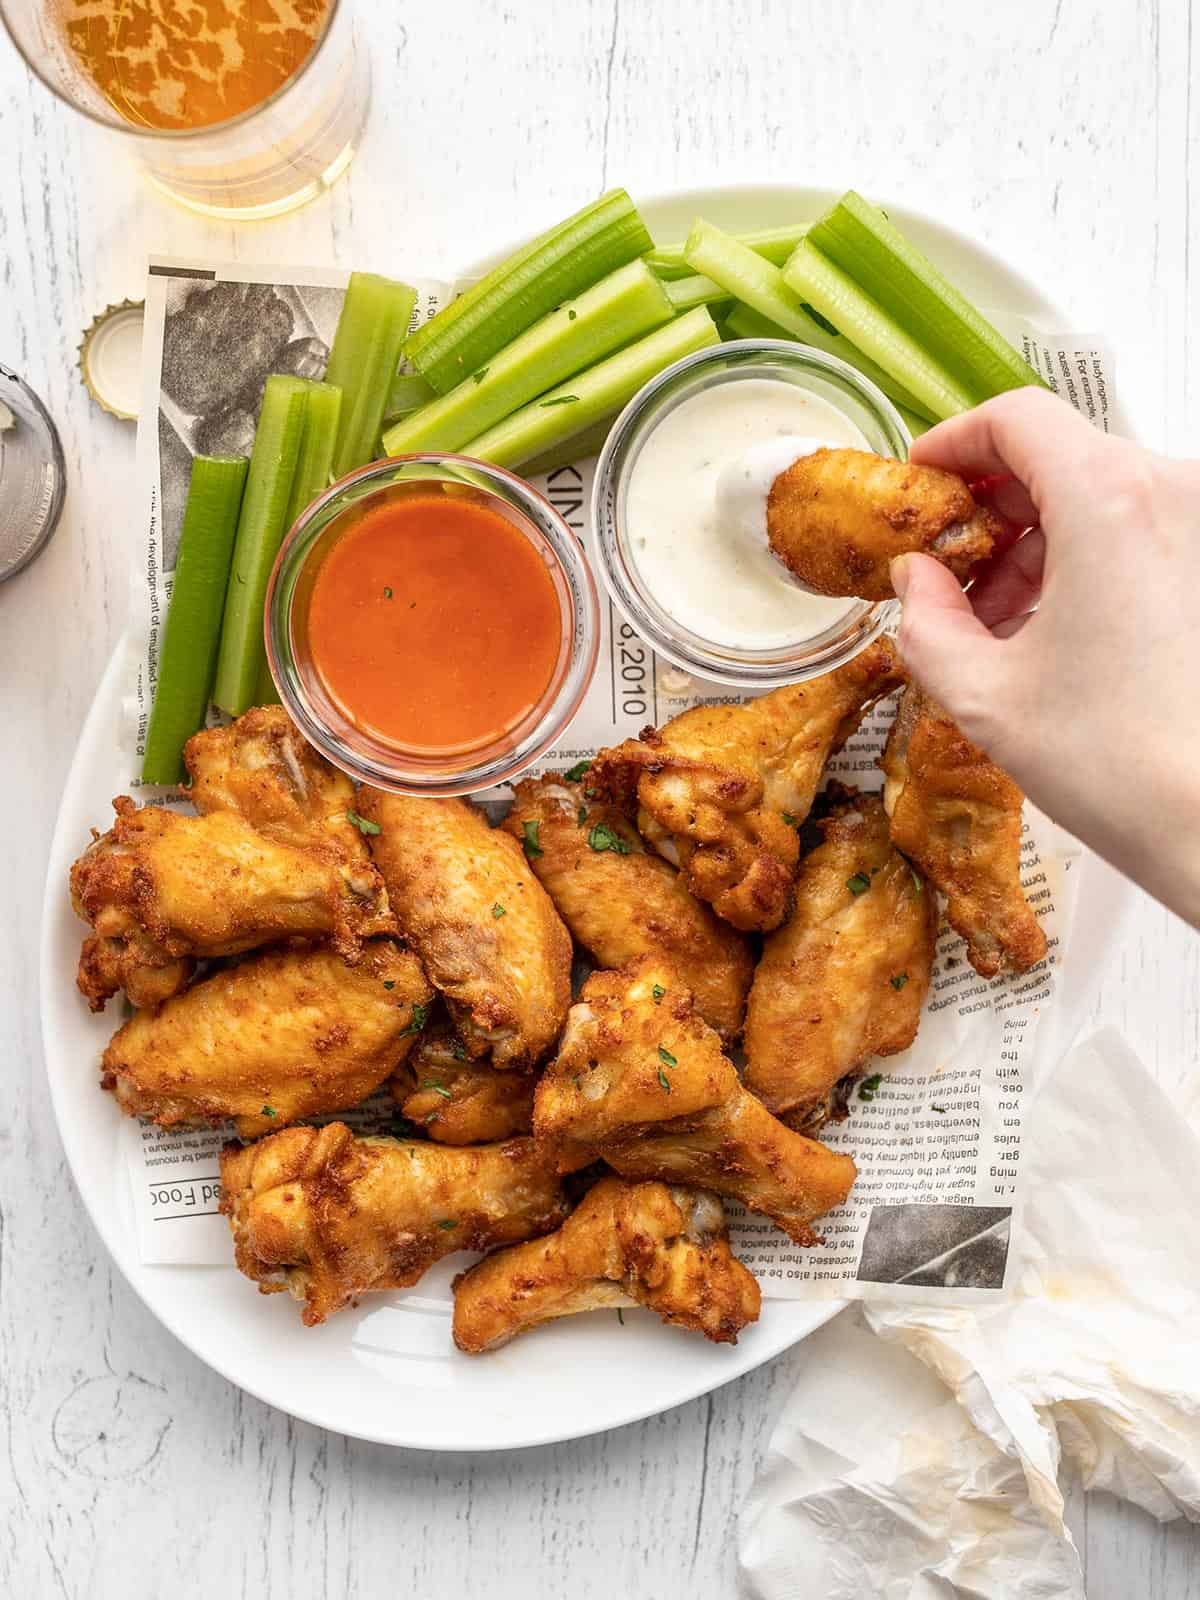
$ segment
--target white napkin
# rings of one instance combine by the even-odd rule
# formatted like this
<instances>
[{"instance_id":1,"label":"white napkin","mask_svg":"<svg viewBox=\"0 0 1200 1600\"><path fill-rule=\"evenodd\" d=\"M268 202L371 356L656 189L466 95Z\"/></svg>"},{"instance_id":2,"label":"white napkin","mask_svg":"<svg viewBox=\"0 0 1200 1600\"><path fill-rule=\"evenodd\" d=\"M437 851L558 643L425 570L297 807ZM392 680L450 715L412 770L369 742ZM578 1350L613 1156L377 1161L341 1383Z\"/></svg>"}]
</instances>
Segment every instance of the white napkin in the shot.
<instances>
[{"instance_id":1,"label":"white napkin","mask_svg":"<svg viewBox=\"0 0 1200 1600\"><path fill-rule=\"evenodd\" d=\"M787 1404L741 1516L741 1563L745 1592L759 1600L1061 1600L1084 1596L1080 1561L1065 1524L1057 1476L1061 1453L1080 1472L1084 1484L1132 1500L1163 1521L1181 1514L1200 1521L1200 1139L1115 1032L1105 1029L1069 1054L1038 1099L1026 1148L1030 1197L1024 1217L1022 1257L1012 1298L978 1310L919 1305L873 1305L847 1312L808 1339L802 1380Z\"/></svg>"}]
</instances>

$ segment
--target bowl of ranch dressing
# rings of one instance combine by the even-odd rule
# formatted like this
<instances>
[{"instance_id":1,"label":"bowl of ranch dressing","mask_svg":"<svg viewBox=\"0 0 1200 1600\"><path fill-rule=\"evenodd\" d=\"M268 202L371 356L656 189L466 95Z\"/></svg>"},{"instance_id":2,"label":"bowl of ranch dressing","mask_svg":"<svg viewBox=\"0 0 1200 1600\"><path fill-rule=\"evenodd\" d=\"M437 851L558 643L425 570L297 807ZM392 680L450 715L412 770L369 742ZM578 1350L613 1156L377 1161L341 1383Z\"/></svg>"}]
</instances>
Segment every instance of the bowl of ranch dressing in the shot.
<instances>
[{"instance_id":1,"label":"bowl of ranch dressing","mask_svg":"<svg viewBox=\"0 0 1200 1600\"><path fill-rule=\"evenodd\" d=\"M766 500L773 479L801 455L825 446L846 446L906 460L910 437L896 409L872 383L839 359L791 342L752 338L707 348L673 365L644 386L616 421L597 465L592 508L601 577L624 619L666 659L695 676L751 691L825 674L858 653L897 615L897 603L827 598L802 589L769 550L766 532Z\"/></svg>"}]
</instances>

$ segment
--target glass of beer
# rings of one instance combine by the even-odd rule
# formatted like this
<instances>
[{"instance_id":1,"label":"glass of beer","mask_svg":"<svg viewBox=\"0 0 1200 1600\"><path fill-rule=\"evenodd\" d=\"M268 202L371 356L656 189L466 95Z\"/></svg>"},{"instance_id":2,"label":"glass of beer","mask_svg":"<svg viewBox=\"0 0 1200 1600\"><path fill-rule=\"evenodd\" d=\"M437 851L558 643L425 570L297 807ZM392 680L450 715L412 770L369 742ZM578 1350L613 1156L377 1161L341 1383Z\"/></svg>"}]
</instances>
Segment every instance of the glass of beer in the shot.
<instances>
[{"instance_id":1,"label":"glass of beer","mask_svg":"<svg viewBox=\"0 0 1200 1600\"><path fill-rule=\"evenodd\" d=\"M30 68L56 95L92 119L125 135L147 177L167 194L198 211L223 218L259 218L277 215L319 195L346 169L360 139L369 101L369 70L347 0L209 0L203 5L180 5L177 0L0 0L0 16Z\"/></svg>"}]
</instances>

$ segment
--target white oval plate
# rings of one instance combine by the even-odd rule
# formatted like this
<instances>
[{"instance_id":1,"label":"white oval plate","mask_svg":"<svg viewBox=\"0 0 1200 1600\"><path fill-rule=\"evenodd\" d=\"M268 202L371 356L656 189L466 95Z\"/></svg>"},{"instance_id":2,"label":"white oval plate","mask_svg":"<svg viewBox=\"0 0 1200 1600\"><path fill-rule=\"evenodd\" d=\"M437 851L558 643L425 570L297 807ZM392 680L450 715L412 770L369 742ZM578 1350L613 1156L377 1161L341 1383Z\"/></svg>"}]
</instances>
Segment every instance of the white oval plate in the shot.
<instances>
[{"instance_id":1,"label":"white oval plate","mask_svg":"<svg viewBox=\"0 0 1200 1600\"><path fill-rule=\"evenodd\" d=\"M548 1326L487 1357L460 1356L451 1343L449 1281L465 1257L442 1264L411 1291L373 1297L316 1329L304 1328L289 1295L261 1296L232 1268L145 1265L139 1260L128 1179L118 1152L119 1111L113 1098L98 1091L98 1059L113 1030L113 1020L89 1014L73 983L82 931L67 897L67 871L112 797L127 786L116 752L122 649L118 647L94 700L72 764L51 849L43 922L41 981L43 1035L52 1098L63 1144L84 1204L118 1267L160 1322L208 1365L255 1396L315 1425L385 1444L434 1449L482 1451L554 1442L612 1428L681 1404L759 1366L821 1325L840 1308L840 1301L764 1301L761 1320L730 1349L663 1326L647 1312L595 1313ZM817 215L837 197L832 190L767 186L685 192L648 201L641 209L656 239L666 242L685 236L693 216L702 213L730 230L770 227ZM1032 285L967 238L901 206L888 212L974 300L990 308L1013 310L1057 328L1070 325ZM1089 856L1082 870L1080 922L1115 923L1116 878Z\"/></svg>"}]
</instances>

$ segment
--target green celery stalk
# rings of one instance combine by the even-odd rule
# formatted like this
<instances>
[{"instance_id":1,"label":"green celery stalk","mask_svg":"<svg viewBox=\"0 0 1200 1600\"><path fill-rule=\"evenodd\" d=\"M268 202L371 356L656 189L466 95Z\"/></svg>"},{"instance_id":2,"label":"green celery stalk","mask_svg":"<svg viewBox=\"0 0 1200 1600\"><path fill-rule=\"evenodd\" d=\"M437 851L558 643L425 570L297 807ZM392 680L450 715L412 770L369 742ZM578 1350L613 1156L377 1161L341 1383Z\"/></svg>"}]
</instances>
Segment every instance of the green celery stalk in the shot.
<instances>
[{"instance_id":1,"label":"green celery stalk","mask_svg":"<svg viewBox=\"0 0 1200 1600\"><path fill-rule=\"evenodd\" d=\"M617 414L613 411L582 431L565 438L538 455L521 463L522 476L531 477L552 472L560 467L572 465L598 455L603 447Z\"/></svg>"},{"instance_id":2,"label":"green celery stalk","mask_svg":"<svg viewBox=\"0 0 1200 1600\"><path fill-rule=\"evenodd\" d=\"M416 373L402 372L393 380L382 418L384 428L407 416L434 398L437 392Z\"/></svg>"},{"instance_id":3,"label":"green celery stalk","mask_svg":"<svg viewBox=\"0 0 1200 1600\"><path fill-rule=\"evenodd\" d=\"M929 430L933 424L921 414L909 410L900 404L896 408L910 435L914 440Z\"/></svg>"},{"instance_id":4,"label":"green celery stalk","mask_svg":"<svg viewBox=\"0 0 1200 1600\"><path fill-rule=\"evenodd\" d=\"M902 404L940 420L971 408L976 399L962 383L807 239L800 242L783 271L787 286L848 335L863 352L915 398Z\"/></svg>"},{"instance_id":5,"label":"green celery stalk","mask_svg":"<svg viewBox=\"0 0 1200 1600\"><path fill-rule=\"evenodd\" d=\"M672 319L673 307L663 287L641 260L634 260L540 320L491 358L487 364L444 397L439 397L388 429L382 437L387 456L433 450L455 451L552 387Z\"/></svg>"},{"instance_id":6,"label":"green celery stalk","mask_svg":"<svg viewBox=\"0 0 1200 1600\"><path fill-rule=\"evenodd\" d=\"M292 490L285 518L285 528L290 528L305 508L327 488L332 480L332 464L338 433L343 396L341 389L334 385L310 380L301 445L292 483Z\"/></svg>"},{"instance_id":7,"label":"green celery stalk","mask_svg":"<svg viewBox=\"0 0 1200 1600\"><path fill-rule=\"evenodd\" d=\"M727 336L732 339L761 338L787 339L791 337L786 329L771 321L743 302L736 302L724 320L724 329Z\"/></svg>"},{"instance_id":8,"label":"green celery stalk","mask_svg":"<svg viewBox=\"0 0 1200 1600\"><path fill-rule=\"evenodd\" d=\"M332 470L337 479L374 458L383 418L416 299L416 291L406 284L374 274L355 272L350 275L324 379L344 392Z\"/></svg>"},{"instance_id":9,"label":"green celery stalk","mask_svg":"<svg viewBox=\"0 0 1200 1600\"><path fill-rule=\"evenodd\" d=\"M680 358L719 341L719 333L708 310L699 306L527 405L468 444L462 453L502 466L515 467L540 456L620 409L649 379Z\"/></svg>"},{"instance_id":10,"label":"green celery stalk","mask_svg":"<svg viewBox=\"0 0 1200 1600\"><path fill-rule=\"evenodd\" d=\"M700 305L709 305L730 301L729 291L709 277L697 273L665 283L666 293L676 312L681 313Z\"/></svg>"},{"instance_id":11,"label":"green celery stalk","mask_svg":"<svg viewBox=\"0 0 1200 1600\"><path fill-rule=\"evenodd\" d=\"M698 218L685 247L686 258L698 270L724 285L731 294L800 342L847 361L895 401L919 412L926 409L907 387L837 330L841 325L831 326L818 321L809 305L786 284L781 270L711 224Z\"/></svg>"},{"instance_id":12,"label":"green celery stalk","mask_svg":"<svg viewBox=\"0 0 1200 1600\"><path fill-rule=\"evenodd\" d=\"M439 393L445 394L490 362L493 356L553 309L652 248L650 236L626 191L612 190L519 249L410 335L404 353L412 365Z\"/></svg>"},{"instance_id":13,"label":"green celery stalk","mask_svg":"<svg viewBox=\"0 0 1200 1600\"><path fill-rule=\"evenodd\" d=\"M739 242L775 265L782 266L806 231L805 225L793 224L785 227L733 235ZM686 277L691 270L685 258L686 240L675 244L655 247L645 258L653 270L663 279L676 279Z\"/></svg>"},{"instance_id":14,"label":"green celery stalk","mask_svg":"<svg viewBox=\"0 0 1200 1600\"><path fill-rule=\"evenodd\" d=\"M222 710L237 717L254 703L264 659L264 604L269 575L286 528L293 481L303 439L310 389L307 380L273 374L266 381L242 504L224 608L213 700Z\"/></svg>"},{"instance_id":15,"label":"green celery stalk","mask_svg":"<svg viewBox=\"0 0 1200 1600\"><path fill-rule=\"evenodd\" d=\"M859 286L925 350L959 378L978 401L1024 384L1046 385L1022 356L890 221L885 214L851 190L809 231L810 242Z\"/></svg>"},{"instance_id":16,"label":"green celery stalk","mask_svg":"<svg viewBox=\"0 0 1200 1600\"><path fill-rule=\"evenodd\" d=\"M145 743L141 778L148 783L175 784L184 778L182 752L185 741L203 726L216 666L224 603L248 464L244 457L194 457L169 607L159 655L155 696Z\"/></svg>"}]
</instances>

